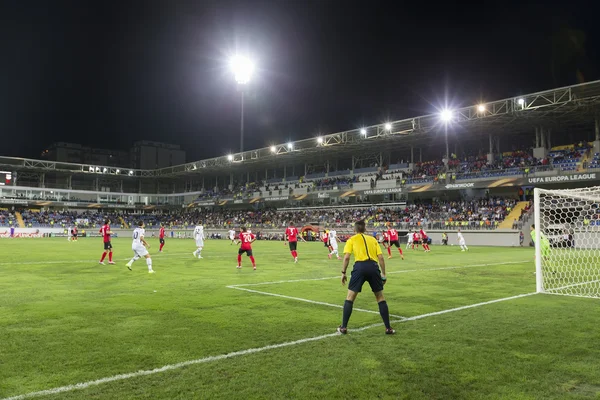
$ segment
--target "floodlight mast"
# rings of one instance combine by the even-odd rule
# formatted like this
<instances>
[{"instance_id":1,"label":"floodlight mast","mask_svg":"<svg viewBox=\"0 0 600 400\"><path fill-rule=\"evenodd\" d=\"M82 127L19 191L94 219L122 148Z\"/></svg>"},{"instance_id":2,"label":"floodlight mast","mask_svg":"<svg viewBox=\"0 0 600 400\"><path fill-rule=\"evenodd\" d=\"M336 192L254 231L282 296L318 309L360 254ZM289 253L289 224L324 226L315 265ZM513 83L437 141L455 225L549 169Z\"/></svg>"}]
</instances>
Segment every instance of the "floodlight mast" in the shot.
<instances>
[{"instance_id":1,"label":"floodlight mast","mask_svg":"<svg viewBox=\"0 0 600 400\"><path fill-rule=\"evenodd\" d=\"M235 79L241 89L241 107L240 130L240 153L243 153L244 149L244 90L246 85L250 80L254 71L254 63L249 58L242 56L236 56L231 59L231 68L234 74Z\"/></svg>"}]
</instances>

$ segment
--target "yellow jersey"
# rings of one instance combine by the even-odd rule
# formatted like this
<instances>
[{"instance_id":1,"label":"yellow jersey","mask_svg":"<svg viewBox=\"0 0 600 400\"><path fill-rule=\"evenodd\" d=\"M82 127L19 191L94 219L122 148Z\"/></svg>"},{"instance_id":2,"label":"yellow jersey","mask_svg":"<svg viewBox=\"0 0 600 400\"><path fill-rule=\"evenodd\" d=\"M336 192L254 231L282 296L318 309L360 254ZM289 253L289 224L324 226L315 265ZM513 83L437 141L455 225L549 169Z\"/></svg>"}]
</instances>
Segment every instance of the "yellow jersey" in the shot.
<instances>
[{"instance_id":1,"label":"yellow jersey","mask_svg":"<svg viewBox=\"0 0 600 400\"><path fill-rule=\"evenodd\" d=\"M363 234L356 234L347 240L344 249L344 253L354 254L355 262L358 262L371 260L377 262L378 260L378 255L382 255L382 252L379 244L374 237Z\"/></svg>"}]
</instances>

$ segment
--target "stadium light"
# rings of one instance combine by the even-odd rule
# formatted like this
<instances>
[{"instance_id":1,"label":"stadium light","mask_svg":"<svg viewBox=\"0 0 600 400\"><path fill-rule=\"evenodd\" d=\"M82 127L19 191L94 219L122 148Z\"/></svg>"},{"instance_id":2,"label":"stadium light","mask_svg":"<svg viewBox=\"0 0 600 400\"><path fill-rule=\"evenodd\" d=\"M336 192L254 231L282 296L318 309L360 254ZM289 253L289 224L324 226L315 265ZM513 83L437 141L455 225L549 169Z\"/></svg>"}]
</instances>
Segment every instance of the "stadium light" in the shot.
<instances>
[{"instance_id":1,"label":"stadium light","mask_svg":"<svg viewBox=\"0 0 600 400\"><path fill-rule=\"evenodd\" d=\"M276 153L277 149L276 150L276 146L272 146L271 145L270 150L272 153Z\"/></svg>"},{"instance_id":2,"label":"stadium light","mask_svg":"<svg viewBox=\"0 0 600 400\"><path fill-rule=\"evenodd\" d=\"M96 173L100 173L100 168L98 167L96 167L95 171Z\"/></svg>"},{"instance_id":3,"label":"stadium light","mask_svg":"<svg viewBox=\"0 0 600 400\"><path fill-rule=\"evenodd\" d=\"M107 168L103 168L103 173L107 173Z\"/></svg>"},{"instance_id":4,"label":"stadium light","mask_svg":"<svg viewBox=\"0 0 600 400\"><path fill-rule=\"evenodd\" d=\"M229 154L227 157L228 161L233 161L234 158L233 155Z\"/></svg>"},{"instance_id":5,"label":"stadium light","mask_svg":"<svg viewBox=\"0 0 600 400\"><path fill-rule=\"evenodd\" d=\"M230 66L236 81L241 87L241 107L240 130L240 153L243 153L244 149L244 87L250 80L254 72L255 68L254 62L246 56L236 55L230 59Z\"/></svg>"},{"instance_id":6,"label":"stadium light","mask_svg":"<svg viewBox=\"0 0 600 400\"><path fill-rule=\"evenodd\" d=\"M287 144L288 150L293 150L294 147L293 142L292 144L291 142Z\"/></svg>"},{"instance_id":7,"label":"stadium light","mask_svg":"<svg viewBox=\"0 0 600 400\"><path fill-rule=\"evenodd\" d=\"M360 134L364 136L366 136L367 132L368 131L364 128L361 128L360 130Z\"/></svg>"},{"instance_id":8,"label":"stadium light","mask_svg":"<svg viewBox=\"0 0 600 400\"><path fill-rule=\"evenodd\" d=\"M120 169L117 169L116 172L116 174L120 174Z\"/></svg>"},{"instance_id":9,"label":"stadium light","mask_svg":"<svg viewBox=\"0 0 600 400\"><path fill-rule=\"evenodd\" d=\"M92 166L89 167L89 172L93 173L94 171L94 167Z\"/></svg>"},{"instance_id":10,"label":"stadium light","mask_svg":"<svg viewBox=\"0 0 600 400\"><path fill-rule=\"evenodd\" d=\"M485 112L486 110L486 106L483 104L479 104L477 108L479 112Z\"/></svg>"},{"instance_id":11,"label":"stadium light","mask_svg":"<svg viewBox=\"0 0 600 400\"><path fill-rule=\"evenodd\" d=\"M452 111L448 109L445 109L440 113L440 117L443 122L447 122L446 123L451 121L453 117L453 115Z\"/></svg>"},{"instance_id":12,"label":"stadium light","mask_svg":"<svg viewBox=\"0 0 600 400\"><path fill-rule=\"evenodd\" d=\"M391 123L386 123L385 126L385 130L389 131L393 128L392 127Z\"/></svg>"},{"instance_id":13,"label":"stadium light","mask_svg":"<svg viewBox=\"0 0 600 400\"><path fill-rule=\"evenodd\" d=\"M322 144L324 140L323 139L322 137L318 137L317 140L318 144Z\"/></svg>"},{"instance_id":14,"label":"stadium light","mask_svg":"<svg viewBox=\"0 0 600 400\"><path fill-rule=\"evenodd\" d=\"M131 177L134 173L134 171L132 170L131 171L130 169L129 174Z\"/></svg>"},{"instance_id":15,"label":"stadium light","mask_svg":"<svg viewBox=\"0 0 600 400\"><path fill-rule=\"evenodd\" d=\"M230 65L231 69L234 74L235 79L238 84L247 84L250 80L253 74L255 67L254 62L250 58L243 56L237 55L232 57L230 61Z\"/></svg>"},{"instance_id":16,"label":"stadium light","mask_svg":"<svg viewBox=\"0 0 600 400\"><path fill-rule=\"evenodd\" d=\"M519 98L517 101L519 105L523 106L525 102L526 101L522 98Z\"/></svg>"}]
</instances>

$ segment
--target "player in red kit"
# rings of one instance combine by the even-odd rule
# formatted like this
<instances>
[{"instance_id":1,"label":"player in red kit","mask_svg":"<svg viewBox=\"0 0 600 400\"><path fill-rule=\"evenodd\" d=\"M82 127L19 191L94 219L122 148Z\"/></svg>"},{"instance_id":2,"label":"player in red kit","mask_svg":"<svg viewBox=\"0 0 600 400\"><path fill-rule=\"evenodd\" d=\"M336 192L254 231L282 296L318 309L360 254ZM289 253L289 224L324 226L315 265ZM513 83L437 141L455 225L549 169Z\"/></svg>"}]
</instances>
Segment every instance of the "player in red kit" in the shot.
<instances>
[{"instance_id":1,"label":"player in red kit","mask_svg":"<svg viewBox=\"0 0 600 400\"><path fill-rule=\"evenodd\" d=\"M391 228L389 228L391 224L388 224L388 254L389 254L388 258L392 258L391 253L391 249L392 245L396 246L400 254L402 259L404 260L404 258L402 250L399 242L399 238L398 233L395 229Z\"/></svg>"},{"instance_id":2,"label":"player in red kit","mask_svg":"<svg viewBox=\"0 0 600 400\"><path fill-rule=\"evenodd\" d=\"M420 237L419 233L415 231L413 234L413 238L412 247L413 251L415 249L415 245L417 245L417 247L420 240Z\"/></svg>"},{"instance_id":3,"label":"player in red kit","mask_svg":"<svg viewBox=\"0 0 600 400\"><path fill-rule=\"evenodd\" d=\"M294 262L297 263L298 261L297 245L299 234L298 230L291 221L289 226L286 230L285 234L284 245L289 242L289 247L291 254L294 258Z\"/></svg>"},{"instance_id":4,"label":"player in red kit","mask_svg":"<svg viewBox=\"0 0 600 400\"><path fill-rule=\"evenodd\" d=\"M164 236L165 238L165 230L164 225L165 224L161 223L159 233L159 244L160 242L159 253L160 251L161 253L165 243Z\"/></svg>"},{"instance_id":5,"label":"player in red kit","mask_svg":"<svg viewBox=\"0 0 600 400\"><path fill-rule=\"evenodd\" d=\"M330 242L329 234L329 230L325 230L325 231L323 234L322 239L325 247L329 249L327 250L331 253L332 249Z\"/></svg>"},{"instance_id":6,"label":"player in red kit","mask_svg":"<svg viewBox=\"0 0 600 400\"><path fill-rule=\"evenodd\" d=\"M112 248L111 239L111 235L114 233L110 229L110 220L106 219L104 224L101 228L99 232L102 235L104 244L104 251L101 257L100 264L104 265L104 260L108 252L109 259L108 264L116 264L112 260L113 253Z\"/></svg>"},{"instance_id":7,"label":"player in red kit","mask_svg":"<svg viewBox=\"0 0 600 400\"><path fill-rule=\"evenodd\" d=\"M387 250L389 258L391 258L391 248L389 245L390 240L388 231L383 231L382 233L382 237L381 242L383 245Z\"/></svg>"},{"instance_id":8,"label":"player in red kit","mask_svg":"<svg viewBox=\"0 0 600 400\"><path fill-rule=\"evenodd\" d=\"M242 254L246 253L250 259L252 263L254 271L256 267L255 259L253 255L251 243L255 241L256 236L250 232L248 232L246 228L242 226L238 242L240 246L238 253L238 259L237 257L238 263L237 268L240 269L242 268Z\"/></svg>"},{"instance_id":9,"label":"player in red kit","mask_svg":"<svg viewBox=\"0 0 600 400\"><path fill-rule=\"evenodd\" d=\"M420 229L420 232L419 232L422 243L423 249L424 247L425 252L430 252L430 249L428 243L428 237L423 229Z\"/></svg>"}]
</instances>

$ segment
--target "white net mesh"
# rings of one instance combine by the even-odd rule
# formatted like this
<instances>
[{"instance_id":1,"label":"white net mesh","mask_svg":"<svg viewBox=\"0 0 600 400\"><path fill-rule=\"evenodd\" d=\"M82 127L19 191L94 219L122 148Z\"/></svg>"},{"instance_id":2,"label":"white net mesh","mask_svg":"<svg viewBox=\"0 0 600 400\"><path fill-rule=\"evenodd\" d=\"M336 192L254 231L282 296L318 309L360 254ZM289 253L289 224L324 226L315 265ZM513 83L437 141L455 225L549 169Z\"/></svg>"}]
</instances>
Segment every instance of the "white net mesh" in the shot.
<instances>
[{"instance_id":1,"label":"white net mesh","mask_svg":"<svg viewBox=\"0 0 600 400\"><path fill-rule=\"evenodd\" d=\"M536 253L540 255L541 271L538 264L538 289L546 293L576 296L600 298L600 186L580 189L546 190L537 189L536 193L535 206L539 208L539 218L536 211L536 228L532 235L535 239Z\"/></svg>"}]
</instances>

